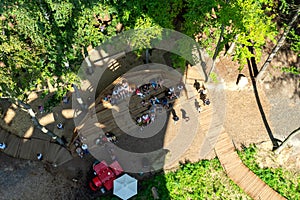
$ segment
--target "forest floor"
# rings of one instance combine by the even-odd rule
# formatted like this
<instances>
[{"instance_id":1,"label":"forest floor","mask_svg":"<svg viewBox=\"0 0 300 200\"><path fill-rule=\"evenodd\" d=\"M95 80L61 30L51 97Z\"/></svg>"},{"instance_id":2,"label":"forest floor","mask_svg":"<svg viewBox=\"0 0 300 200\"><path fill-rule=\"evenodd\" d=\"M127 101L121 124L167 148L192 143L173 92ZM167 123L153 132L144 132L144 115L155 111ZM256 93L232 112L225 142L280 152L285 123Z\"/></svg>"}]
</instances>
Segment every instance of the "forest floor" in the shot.
<instances>
[{"instance_id":1,"label":"forest floor","mask_svg":"<svg viewBox=\"0 0 300 200\"><path fill-rule=\"evenodd\" d=\"M6 177L1 179L0 195L0 199L90 199L91 195L87 187L87 179L93 158L87 157L83 159L76 158L60 167L54 168L48 165L39 162L15 159L0 153L1 166L0 167L1 177ZM224 127L233 140L237 147L246 146L253 143L258 145L265 153L261 155L268 157L271 153L272 145L260 110L259 110L253 87L249 78L249 83L243 90L236 90L235 82L239 73L237 63L232 62L230 58L221 56L217 65L218 74L224 81L226 85L226 115ZM281 140L285 139L290 132L299 127L299 112L300 108L299 83L299 77L294 77L287 75L281 75L280 70L275 67L297 62L295 55L289 55L285 58L284 51L277 58L270 67L264 85L257 85L260 102L265 116L273 137ZM287 168L300 169L300 158L299 154L300 142L300 135L294 139L292 145L296 148L289 148L284 151L278 159L278 165ZM272 158L270 156L270 162L264 161L263 166L273 166ZM249 75L249 70L245 67L242 72L247 78ZM289 63L282 63L283 60ZM29 119L27 123L32 123ZM261 66L260 62L257 66Z\"/></svg>"}]
</instances>

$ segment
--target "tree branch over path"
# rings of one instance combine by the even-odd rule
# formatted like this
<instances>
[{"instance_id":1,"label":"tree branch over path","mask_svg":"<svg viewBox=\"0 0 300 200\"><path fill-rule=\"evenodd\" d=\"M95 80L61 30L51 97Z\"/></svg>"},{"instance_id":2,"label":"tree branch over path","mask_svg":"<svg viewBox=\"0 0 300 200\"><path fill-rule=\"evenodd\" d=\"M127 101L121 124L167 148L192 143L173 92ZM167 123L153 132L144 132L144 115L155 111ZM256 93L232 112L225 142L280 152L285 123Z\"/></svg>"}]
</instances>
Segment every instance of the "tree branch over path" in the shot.
<instances>
[{"instance_id":1,"label":"tree branch over path","mask_svg":"<svg viewBox=\"0 0 300 200\"><path fill-rule=\"evenodd\" d=\"M300 134L300 127L299 127L295 130L289 135L288 136L281 144L279 147L274 150L275 155L276 154L279 154L287 145L296 135Z\"/></svg>"},{"instance_id":2,"label":"tree branch over path","mask_svg":"<svg viewBox=\"0 0 300 200\"><path fill-rule=\"evenodd\" d=\"M292 26L297 19L300 13L300 5L297 10L295 15L294 15L292 19L289 23L286 29L283 34L278 41L278 42L272 51L269 55L267 59L256 77L256 80L259 81L263 81L263 76L265 72L272 60L275 56L280 48L282 47L284 43L288 33L289 33Z\"/></svg>"}]
</instances>

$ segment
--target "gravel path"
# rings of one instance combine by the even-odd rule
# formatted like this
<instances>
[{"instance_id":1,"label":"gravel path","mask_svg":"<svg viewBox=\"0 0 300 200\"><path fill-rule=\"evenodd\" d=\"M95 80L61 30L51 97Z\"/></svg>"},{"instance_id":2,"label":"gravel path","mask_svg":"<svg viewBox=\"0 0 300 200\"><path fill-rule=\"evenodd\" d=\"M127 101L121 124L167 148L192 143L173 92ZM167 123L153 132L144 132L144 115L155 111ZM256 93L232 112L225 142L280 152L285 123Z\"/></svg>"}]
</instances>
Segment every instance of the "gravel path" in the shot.
<instances>
[{"instance_id":1,"label":"gravel path","mask_svg":"<svg viewBox=\"0 0 300 200\"><path fill-rule=\"evenodd\" d=\"M298 95L293 96L293 91L295 91L294 85L290 82L283 85L273 84L270 89L266 89L266 94L271 105L270 114L269 119L273 128L272 130L274 135L277 139L283 140L294 130L300 127L300 99ZM293 151L300 153L300 134L293 139L291 144L294 146L298 145Z\"/></svg>"}]
</instances>

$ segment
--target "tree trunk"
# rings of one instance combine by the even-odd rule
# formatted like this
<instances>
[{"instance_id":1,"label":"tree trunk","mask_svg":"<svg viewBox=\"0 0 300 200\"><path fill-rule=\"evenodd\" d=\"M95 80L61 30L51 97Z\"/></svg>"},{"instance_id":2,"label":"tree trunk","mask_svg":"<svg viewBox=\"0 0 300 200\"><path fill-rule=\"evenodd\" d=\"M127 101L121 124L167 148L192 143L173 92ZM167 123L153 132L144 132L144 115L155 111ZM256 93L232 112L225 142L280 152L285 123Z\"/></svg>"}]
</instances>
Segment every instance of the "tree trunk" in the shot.
<instances>
[{"instance_id":1,"label":"tree trunk","mask_svg":"<svg viewBox=\"0 0 300 200\"><path fill-rule=\"evenodd\" d=\"M226 56L227 54L231 55L235 47L235 43L236 45L235 41L238 39L238 35L237 34L234 38L234 40L231 44L229 48L225 54Z\"/></svg>"},{"instance_id":2,"label":"tree trunk","mask_svg":"<svg viewBox=\"0 0 300 200\"><path fill-rule=\"evenodd\" d=\"M146 64L150 63L149 62L149 48L146 48Z\"/></svg>"},{"instance_id":3,"label":"tree trunk","mask_svg":"<svg viewBox=\"0 0 300 200\"><path fill-rule=\"evenodd\" d=\"M278 148L274 150L275 155L276 154L279 154L285 147L289 142L290 141L297 135L300 134L300 126L299 128L293 131L281 144Z\"/></svg>"},{"instance_id":4,"label":"tree trunk","mask_svg":"<svg viewBox=\"0 0 300 200\"><path fill-rule=\"evenodd\" d=\"M298 8L295 15L293 16L292 20L291 20L283 34L278 41L277 45L274 48L264 64L256 77L257 82L258 81L262 81L264 73L272 60L280 48L281 48L285 41L286 37L290 30L293 24L297 19L299 15L300 11L300 7L298 7Z\"/></svg>"},{"instance_id":5,"label":"tree trunk","mask_svg":"<svg viewBox=\"0 0 300 200\"><path fill-rule=\"evenodd\" d=\"M208 74L208 78L214 69L215 67L215 62L218 55L219 49L220 44L223 37L225 27L224 23L222 23L220 36L215 50L212 61L212 66ZM227 4L229 0L226 0L226 2Z\"/></svg>"},{"instance_id":6,"label":"tree trunk","mask_svg":"<svg viewBox=\"0 0 300 200\"><path fill-rule=\"evenodd\" d=\"M218 55L219 48L221 41L223 37L224 29L224 27L225 29L224 24L222 24L221 29L221 31L219 39L214 53L212 61L212 66L208 74L208 78L214 69L215 67L215 62Z\"/></svg>"}]
</instances>

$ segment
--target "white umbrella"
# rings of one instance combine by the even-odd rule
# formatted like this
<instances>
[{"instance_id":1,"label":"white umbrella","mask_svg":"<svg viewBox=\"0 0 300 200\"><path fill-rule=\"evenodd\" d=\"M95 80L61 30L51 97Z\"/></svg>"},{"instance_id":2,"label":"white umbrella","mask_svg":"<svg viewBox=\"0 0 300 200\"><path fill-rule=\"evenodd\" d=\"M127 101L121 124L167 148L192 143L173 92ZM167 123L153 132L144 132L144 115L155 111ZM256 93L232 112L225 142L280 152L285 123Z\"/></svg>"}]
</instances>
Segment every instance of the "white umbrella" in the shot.
<instances>
[{"instance_id":1,"label":"white umbrella","mask_svg":"<svg viewBox=\"0 0 300 200\"><path fill-rule=\"evenodd\" d=\"M113 190L113 194L119 197L124 200L126 200L137 194L137 180L127 174L124 174L124 175L114 180L113 184L114 184Z\"/></svg>"}]
</instances>

